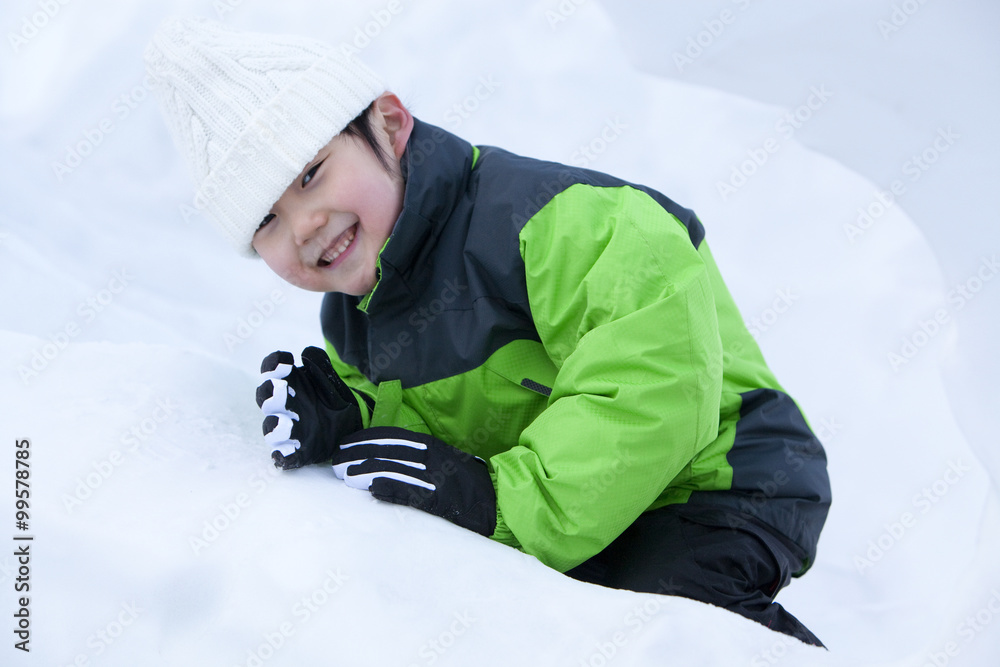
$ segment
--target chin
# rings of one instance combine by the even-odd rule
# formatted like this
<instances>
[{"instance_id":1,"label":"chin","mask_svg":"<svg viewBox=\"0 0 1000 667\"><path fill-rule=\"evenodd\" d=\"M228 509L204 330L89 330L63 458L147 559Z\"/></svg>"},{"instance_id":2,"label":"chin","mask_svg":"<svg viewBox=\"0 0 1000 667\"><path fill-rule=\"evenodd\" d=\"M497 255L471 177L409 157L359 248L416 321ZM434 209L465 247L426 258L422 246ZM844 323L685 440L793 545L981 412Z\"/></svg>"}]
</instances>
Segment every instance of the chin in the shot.
<instances>
[{"instance_id":1,"label":"chin","mask_svg":"<svg viewBox=\"0 0 1000 667\"><path fill-rule=\"evenodd\" d=\"M348 293L354 296L365 296L376 286L376 280L373 270L371 274L363 279L356 281L351 285L351 289Z\"/></svg>"}]
</instances>

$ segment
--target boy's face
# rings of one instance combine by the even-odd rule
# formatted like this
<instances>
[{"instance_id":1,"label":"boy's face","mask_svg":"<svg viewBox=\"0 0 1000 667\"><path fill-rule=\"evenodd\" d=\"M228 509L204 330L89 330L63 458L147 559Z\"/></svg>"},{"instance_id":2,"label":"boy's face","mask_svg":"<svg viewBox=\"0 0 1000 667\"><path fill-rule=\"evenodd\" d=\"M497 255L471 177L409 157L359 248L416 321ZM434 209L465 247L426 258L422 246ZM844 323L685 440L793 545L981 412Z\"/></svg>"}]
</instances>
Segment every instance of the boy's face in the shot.
<instances>
[{"instance_id":1,"label":"boy's face","mask_svg":"<svg viewBox=\"0 0 1000 667\"><path fill-rule=\"evenodd\" d=\"M377 100L371 123L388 156L396 156L393 173L387 173L369 147L359 140L340 134L318 152L281 196L253 238L253 247L272 270L289 283L307 290L323 292L338 292L360 296L372 291L376 281L376 260L402 210L404 187L398 164L412 125L412 118L395 97L387 94Z\"/></svg>"}]
</instances>

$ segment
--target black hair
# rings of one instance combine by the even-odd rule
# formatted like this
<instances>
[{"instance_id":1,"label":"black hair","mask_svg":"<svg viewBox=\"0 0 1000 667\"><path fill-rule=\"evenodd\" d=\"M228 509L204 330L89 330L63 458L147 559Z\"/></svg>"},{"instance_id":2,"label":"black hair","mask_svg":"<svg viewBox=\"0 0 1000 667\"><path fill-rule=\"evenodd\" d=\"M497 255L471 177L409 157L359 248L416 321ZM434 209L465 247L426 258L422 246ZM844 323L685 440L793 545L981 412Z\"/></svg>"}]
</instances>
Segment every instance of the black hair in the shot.
<instances>
[{"instance_id":1,"label":"black hair","mask_svg":"<svg viewBox=\"0 0 1000 667\"><path fill-rule=\"evenodd\" d=\"M378 142L371 123L371 116L375 106L375 100L342 130L342 134L349 136L361 141L369 147L384 170L389 173L393 174L392 161L382 145Z\"/></svg>"}]
</instances>

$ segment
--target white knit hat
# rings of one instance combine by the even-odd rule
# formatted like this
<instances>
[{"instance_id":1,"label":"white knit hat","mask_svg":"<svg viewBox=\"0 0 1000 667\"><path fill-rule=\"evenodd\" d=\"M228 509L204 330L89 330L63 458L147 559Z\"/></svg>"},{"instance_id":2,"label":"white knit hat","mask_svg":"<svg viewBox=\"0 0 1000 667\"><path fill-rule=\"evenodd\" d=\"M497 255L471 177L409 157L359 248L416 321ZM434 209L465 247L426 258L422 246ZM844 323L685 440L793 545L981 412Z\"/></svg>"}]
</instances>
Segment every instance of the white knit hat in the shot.
<instances>
[{"instance_id":1,"label":"white knit hat","mask_svg":"<svg viewBox=\"0 0 1000 667\"><path fill-rule=\"evenodd\" d=\"M256 256L250 242L264 216L316 153L386 90L379 78L362 63L322 42L295 36L242 32L208 19L172 19L162 24L145 49L144 61L173 139L188 164L196 181L195 208L204 209L241 253Z\"/></svg>"}]
</instances>

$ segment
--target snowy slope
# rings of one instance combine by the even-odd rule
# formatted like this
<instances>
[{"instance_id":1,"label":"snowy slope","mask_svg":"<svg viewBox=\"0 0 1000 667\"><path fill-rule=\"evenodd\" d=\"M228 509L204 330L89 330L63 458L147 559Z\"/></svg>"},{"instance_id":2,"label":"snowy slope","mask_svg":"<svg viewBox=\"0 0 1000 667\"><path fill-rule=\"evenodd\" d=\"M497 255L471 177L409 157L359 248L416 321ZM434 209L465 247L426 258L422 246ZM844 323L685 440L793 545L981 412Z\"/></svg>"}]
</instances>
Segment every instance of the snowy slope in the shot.
<instances>
[{"instance_id":1,"label":"snowy slope","mask_svg":"<svg viewBox=\"0 0 1000 667\"><path fill-rule=\"evenodd\" d=\"M809 98L808 85L790 101L737 90L726 64L706 56L696 62L716 80L679 80L648 50L649 26L712 16L713 7L659 8L642 23L595 2L289 2L190 1L61 5L36 34L0 52L0 273L5 307L0 314L3 479L12 480L14 439L32 439L32 654L0 645L0 664L202 665L429 664L702 665L993 665L1000 654L1000 517L995 486L962 429L982 433L956 418L952 404L983 404L988 375L957 384L977 362L955 343L971 311L995 331L997 312L982 309L998 282L959 308L952 287L959 281L928 240L947 233L947 221L913 220L902 206L892 206L850 239L844 228L885 184L835 151L817 152L776 122ZM247 28L294 32L355 45L421 118L480 143L600 169L656 187L699 212L718 263L779 378L800 403L828 446L835 501L814 569L778 598L831 647L830 653L812 649L724 611L691 601L607 590L572 582L523 555L421 513L372 501L318 467L279 475L270 466L252 397L259 360L275 348L294 350L319 342L318 297L281 284L259 263L237 258L189 205L192 190L153 101L142 86L141 49L168 12L213 16ZM758 61L800 49L801 33L748 23L771 47L743 50ZM19 35L46 3L16 1L0 9L0 24ZM726 198L717 186L762 149L769 158ZM14 613L15 560L0 555L0 606ZM978 33L977 14L947 13L951 37ZM781 17L822 34L814 13L786 2ZM947 192L925 184L921 196L943 205ZM916 352L894 367L887 355L902 352L905 338ZM847 25L857 3L846 4L835 18ZM962 282L985 267L972 255ZM839 108L816 99L816 119ZM2 505L14 535L12 497ZM997 65L981 63L987 81Z\"/></svg>"},{"instance_id":2,"label":"snowy slope","mask_svg":"<svg viewBox=\"0 0 1000 667\"><path fill-rule=\"evenodd\" d=\"M1000 232L988 212L1000 208L1000 191L990 185L1000 179L1000 129L994 112L1000 100L1000 44L995 37L1000 5L982 0L957 0L947 3L847 0L804 7L790 3L743 0L673 3L669 21L647 21L647 3L623 0L604 5L623 35L630 62L641 70L690 83L708 86L786 108L775 120L795 130L795 140L834 158L871 181L871 193L857 203L843 224L880 226L878 192L909 214L931 247L949 293L954 295L943 303L956 330L946 349L942 371L951 405L963 431L996 480L1000 480L1000 453L995 446L995 415L1000 409L1000 394L992 390L992 379L1000 373L1000 356L993 352L1000 292L992 278L997 272L994 256L1000 246ZM811 91L820 88L830 97L816 108L809 106ZM858 209L871 209L870 216L862 219Z\"/></svg>"},{"instance_id":3,"label":"snowy slope","mask_svg":"<svg viewBox=\"0 0 1000 667\"><path fill-rule=\"evenodd\" d=\"M135 343L77 343L12 407L31 433L36 488L34 630L32 664L69 664L80 655L104 665L254 664L253 655L269 664L575 664L606 648L622 664L637 664L685 639L696 646L690 635L700 626L711 628L712 644L698 651L712 664L726 664L775 642L772 632L740 618L694 602L618 592L577 584L518 552L416 511L381 504L337 482L330 470L315 467L290 474L275 473L259 440L255 405L244 399L256 379L189 350ZM21 356L40 341L5 333L3 347ZM47 418L52 405L59 405L60 420ZM801 645L791 649L805 655L815 651Z\"/></svg>"}]
</instances>

